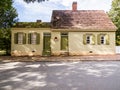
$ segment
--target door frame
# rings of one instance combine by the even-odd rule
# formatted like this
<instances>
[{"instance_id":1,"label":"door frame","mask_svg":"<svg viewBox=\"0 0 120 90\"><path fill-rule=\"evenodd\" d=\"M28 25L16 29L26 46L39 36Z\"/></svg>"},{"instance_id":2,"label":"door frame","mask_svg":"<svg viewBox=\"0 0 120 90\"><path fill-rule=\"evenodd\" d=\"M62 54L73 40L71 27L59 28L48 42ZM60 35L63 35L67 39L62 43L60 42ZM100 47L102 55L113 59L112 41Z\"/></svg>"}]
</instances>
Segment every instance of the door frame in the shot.
<instances>
[{"instance_id":1,"label":"door frame","mask_svg":"<svg viewBox=\"0 0 120 90\"><path fill-rule=\"evenodd\" d=\"M45 56L51 56L51 34L50 32L44 32L43 35L43 50L42 55ZM46 49L45 46L46 43L49 43L49 47L50 49ZM49 37L49 41L47 41L46 42L45 37Z\"/></svg>"},{"instance_id":2,"label":"door frame","mask_svg":"<svg viewBox=\"0 0 120 90\"><path fill-rule=\"evenodd\" d=\"M69 33L67 32L61 32L61 48L60 48L62 51L67 51L68 53L69 49ZM64 49L62 50L62 36L63 36L67 38L67 49L65 50ZM62 35L62 34L63 34L64 35Z\"/></svg>"}]
</instances>

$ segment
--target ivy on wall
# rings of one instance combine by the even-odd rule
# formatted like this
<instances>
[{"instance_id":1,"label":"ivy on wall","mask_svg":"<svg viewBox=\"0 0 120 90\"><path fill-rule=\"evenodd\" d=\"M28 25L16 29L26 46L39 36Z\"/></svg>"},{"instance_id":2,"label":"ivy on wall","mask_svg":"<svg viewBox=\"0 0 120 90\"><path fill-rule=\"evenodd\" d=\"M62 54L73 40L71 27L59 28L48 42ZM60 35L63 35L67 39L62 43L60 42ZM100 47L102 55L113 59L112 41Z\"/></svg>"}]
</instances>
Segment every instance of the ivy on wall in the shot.
<instances>
[{"instance_id":1,"label":"ivy on wall","mask_svg":"<svg viewBox=\"0 0 120 90\"><path fill-rule=\"evenodd\" d=\"M49 22L19 22L15 24L14 23L13 27L20 28L50 28L50 26L51 26Z\"/></svg>"}]
</instances>

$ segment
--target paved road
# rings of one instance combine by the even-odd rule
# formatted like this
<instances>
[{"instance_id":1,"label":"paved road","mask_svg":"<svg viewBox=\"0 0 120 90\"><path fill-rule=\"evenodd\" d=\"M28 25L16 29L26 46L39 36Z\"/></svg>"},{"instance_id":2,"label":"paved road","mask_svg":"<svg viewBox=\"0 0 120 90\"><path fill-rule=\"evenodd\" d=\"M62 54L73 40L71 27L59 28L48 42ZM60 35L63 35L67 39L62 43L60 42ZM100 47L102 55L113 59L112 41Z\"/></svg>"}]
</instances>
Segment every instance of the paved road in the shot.
<instances>
[{"instance_id":1,"label":"paved road","mask_svg":"<svg viewBox=\"0 0 120 90\"><path fill-rule=\"evenodd\" d=\"M78 62L22 62L0 63L0 90L120 90L120 61L83 61L85 62L80 61Z\"/></svg>"}]
</instances>

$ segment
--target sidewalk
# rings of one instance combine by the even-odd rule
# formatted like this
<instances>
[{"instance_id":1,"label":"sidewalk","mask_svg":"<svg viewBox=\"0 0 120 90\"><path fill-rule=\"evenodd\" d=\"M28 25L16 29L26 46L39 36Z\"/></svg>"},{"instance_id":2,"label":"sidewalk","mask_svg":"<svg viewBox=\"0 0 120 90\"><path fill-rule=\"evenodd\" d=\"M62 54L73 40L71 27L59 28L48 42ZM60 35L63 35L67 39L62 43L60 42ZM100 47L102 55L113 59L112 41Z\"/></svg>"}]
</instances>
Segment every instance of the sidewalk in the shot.
<instances>
[{"instance_id":1,"label":"sidewalk","mask_svg":"<svg viewBox=\"0 0 120 90\"><path fill-rule=\"evenodd\" d=\"M88 56L57 56L43 57L39 56L29 57L30 56L20 57L6 56L0 56L0 61L3 62L12 62L13 61L14 62L19 61L23 62L24 61L28 62L26 61L91 61L89 60L98 61L102 61L100 60L104 61L108 60L109 61L115 61L113 60L117 61L115 60L119 61L120 59L120 54L115 54L117 55L104 55L100 56L102 55L98 55L92 56L94 55Z\"/></svg>"}]
</instances>

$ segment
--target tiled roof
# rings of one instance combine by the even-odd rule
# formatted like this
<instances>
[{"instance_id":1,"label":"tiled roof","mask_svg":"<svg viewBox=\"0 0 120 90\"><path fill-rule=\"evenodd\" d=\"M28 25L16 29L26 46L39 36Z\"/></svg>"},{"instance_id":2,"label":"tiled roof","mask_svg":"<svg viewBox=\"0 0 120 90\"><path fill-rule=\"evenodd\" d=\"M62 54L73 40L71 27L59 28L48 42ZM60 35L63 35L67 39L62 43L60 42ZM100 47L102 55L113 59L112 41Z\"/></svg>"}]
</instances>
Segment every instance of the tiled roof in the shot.
<instances>
[{"instance_id":1,"label":"tiled roof","mask_svg":"<svg viewBox=\"0 0 120 90\"><path fill-rule=\"evenodd\" d=\"M62 29L60 28L69 29L73 29L71 28L78 29L93 29L106 30L104 29L115 30L116 28L116 27L112 22L106 13L102 10L78 10L74 11L70 10L54 10L52 14L51 25L52 23L52 28L55 29Z\"/></svg>"}]
</instances>

